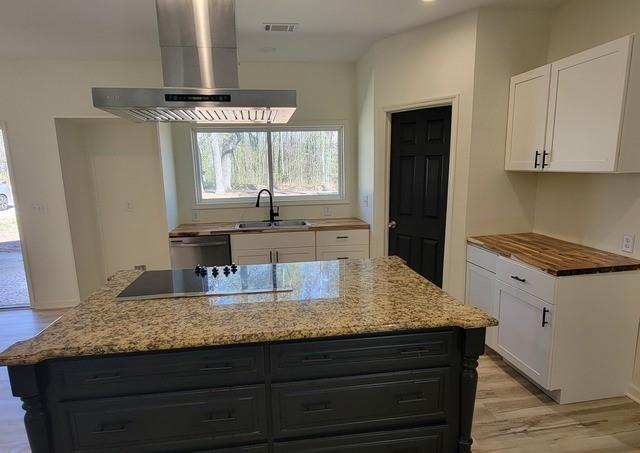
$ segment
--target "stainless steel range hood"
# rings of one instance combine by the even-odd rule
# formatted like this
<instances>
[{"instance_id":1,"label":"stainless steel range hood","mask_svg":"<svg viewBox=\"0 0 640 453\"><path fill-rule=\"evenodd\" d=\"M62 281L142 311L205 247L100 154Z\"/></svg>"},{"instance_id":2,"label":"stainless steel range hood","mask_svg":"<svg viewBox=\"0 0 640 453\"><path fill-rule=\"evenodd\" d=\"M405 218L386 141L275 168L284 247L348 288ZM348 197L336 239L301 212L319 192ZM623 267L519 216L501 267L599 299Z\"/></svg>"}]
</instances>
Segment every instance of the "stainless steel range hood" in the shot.
<instances>
[{"instance_id":1,"label":"stainless steel range hood","mask_svg":"<svg viewBox=\"0 0 640 453\"><path fill-rule=\"evenodd\" d=\"M161 52L164 88L92 88L93 106L123 118L139 122L257 123L286 124L296 110L296 92L292 90L244 90L238 88L237 59L234 0L156 0L156 5Z\"/></svg>"}]
</instances>

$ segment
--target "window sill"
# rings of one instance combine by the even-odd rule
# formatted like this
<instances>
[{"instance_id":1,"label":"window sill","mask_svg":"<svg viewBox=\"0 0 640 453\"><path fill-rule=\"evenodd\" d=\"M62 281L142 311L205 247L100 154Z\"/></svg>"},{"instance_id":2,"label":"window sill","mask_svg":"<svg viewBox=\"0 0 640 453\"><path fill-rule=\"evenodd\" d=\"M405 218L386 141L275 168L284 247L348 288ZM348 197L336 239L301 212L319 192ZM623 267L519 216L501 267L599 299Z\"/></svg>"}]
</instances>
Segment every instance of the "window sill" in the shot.
<instances>
[{"instance_id":1,"label":"window sill","mask_svg":"<svg viewBox=\"0 0 640 453\"><path fill-rule=\"evenodd\" d=\"M330 205L344 205L352 203L346 199L307 199L305 200L274 200L274 206L307 206ZM192 207L193 210L208 210L223 209L246 208L255 208L255 198L247 201L237 202L202 203L195 203ZM261 207L264 208L269 206L269 201L267 196L261 199Z\"/></svg>"}]
</instances>

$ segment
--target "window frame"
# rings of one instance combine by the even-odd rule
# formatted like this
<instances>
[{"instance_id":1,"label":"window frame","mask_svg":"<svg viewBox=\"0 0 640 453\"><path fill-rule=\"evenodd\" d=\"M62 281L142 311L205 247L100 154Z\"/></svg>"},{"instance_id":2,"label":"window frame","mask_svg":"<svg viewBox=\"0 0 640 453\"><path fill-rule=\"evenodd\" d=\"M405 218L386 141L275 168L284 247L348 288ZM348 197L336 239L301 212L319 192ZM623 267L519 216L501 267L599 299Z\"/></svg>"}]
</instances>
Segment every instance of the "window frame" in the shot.
<instances>
[{"instance_id":1,"label":"window frame","mask_svg":"<svg viewBox=\"0 0 640 453\"><path fill-rule=\"evenodd\" d=\"M272 191L274 199L281 205L326 204L338 204L346 202L345 159L344 153L345 145L344 124L332 124L284 126L260 126L244 125L232 127L226 126L197 126L191 128L192 157L193 161L195 201L195 207L199 208L232 207L241 207L253 205L256 201L252 198L226 198L206 199L202 198L201 163L200 150L198 146L197 134L205 132L267 132L268 189ZM330 195L308 195L284 196L273 193L274 178L273 167L272 132L307 131L338 131L338 193Z\"/></svg>"}]
</instances>

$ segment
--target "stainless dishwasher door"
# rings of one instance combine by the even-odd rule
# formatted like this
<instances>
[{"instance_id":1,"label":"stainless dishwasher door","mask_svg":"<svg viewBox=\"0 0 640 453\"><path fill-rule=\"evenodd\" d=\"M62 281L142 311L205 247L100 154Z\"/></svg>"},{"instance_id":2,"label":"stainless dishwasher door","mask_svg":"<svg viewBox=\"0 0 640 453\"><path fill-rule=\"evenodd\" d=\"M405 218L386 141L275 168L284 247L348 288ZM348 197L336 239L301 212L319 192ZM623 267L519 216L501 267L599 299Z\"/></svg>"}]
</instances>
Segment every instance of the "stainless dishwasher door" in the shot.
<instances>
[{"instance_id":1,"label":"stainless dishwasher door","mask_svg":"<svg viewBox=\"0 0 640 453\"><path fill-rule=\"evenodd\" d=\"M230 244L230 239L228 235L221 235L217 236L170 238L171 265L173 269L178 269L195 268L196 265L209 266L218 266L231 264Z\"/></svg>"}]
</instances>

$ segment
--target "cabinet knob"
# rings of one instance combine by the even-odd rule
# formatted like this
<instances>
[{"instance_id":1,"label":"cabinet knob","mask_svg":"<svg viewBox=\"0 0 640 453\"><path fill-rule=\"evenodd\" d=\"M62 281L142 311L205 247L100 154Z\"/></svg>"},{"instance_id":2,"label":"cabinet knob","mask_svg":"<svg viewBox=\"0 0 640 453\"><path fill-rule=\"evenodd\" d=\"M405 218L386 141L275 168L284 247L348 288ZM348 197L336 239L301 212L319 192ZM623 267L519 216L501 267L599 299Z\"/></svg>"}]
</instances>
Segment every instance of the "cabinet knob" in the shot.
<instances>
[{"instance_id":1,"label":"cabinet knob","mask_svg":"<svg viewBox=\"0 0 640 453\"><path fill-rule=\"evenodd\" d=\"M388 228L391 229L395 229L397 225L396 221L395 220L391 220L388 224Z\"/></svg>"}]
</instances>

